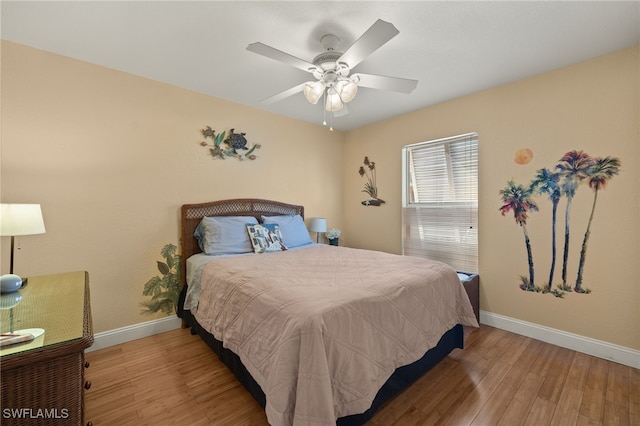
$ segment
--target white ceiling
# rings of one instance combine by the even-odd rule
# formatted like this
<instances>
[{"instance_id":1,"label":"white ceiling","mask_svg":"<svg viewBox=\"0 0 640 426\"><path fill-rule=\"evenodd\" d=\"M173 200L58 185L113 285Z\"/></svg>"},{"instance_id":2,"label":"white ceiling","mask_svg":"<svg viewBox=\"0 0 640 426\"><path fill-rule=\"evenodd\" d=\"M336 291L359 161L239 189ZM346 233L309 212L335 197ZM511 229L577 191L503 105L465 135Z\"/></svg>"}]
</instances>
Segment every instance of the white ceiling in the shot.
<instances>
[{"instance_id":1,"label":"white ceiling","mask_svg":"<svg viewBox=\"0 0 640 426\"><path fill-rule=\"evenodd\" d=\"M418 87L410 95L363 88L349 105L349 114L334 119L334 129L348 130L631 46L640 43L640 2L578 1L494 1L440 1L279 1L66 1L1 1L1 35L4 39L127 72L220 98L317 124L322 123L322 106L309 104L300 93L272 105L260 104L261 100L313 78L306 72L247 51L247 44L259 41L307 61L321 52L320 37L331 32L342 39L336 50L344 51L379 18L394 24L400 33L356 67L354 71L419 80Z\"/></svg>"}]
</instances>

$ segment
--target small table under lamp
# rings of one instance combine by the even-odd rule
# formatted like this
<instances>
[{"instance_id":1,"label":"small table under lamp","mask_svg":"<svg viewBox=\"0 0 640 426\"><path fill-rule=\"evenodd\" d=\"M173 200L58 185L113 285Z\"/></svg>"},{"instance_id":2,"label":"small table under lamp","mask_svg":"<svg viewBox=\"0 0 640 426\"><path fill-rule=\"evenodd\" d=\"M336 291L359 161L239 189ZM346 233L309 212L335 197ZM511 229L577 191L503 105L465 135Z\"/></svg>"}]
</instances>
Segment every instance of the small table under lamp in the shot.
<instances>
[{"instance_id":1,"label":"small table under lamp","mask_svg":"<svg viewBox=\"0 0 640 426\"><path fill-rule=\"evenodd\" d=\"M318 233L317 234L317 243L319 243L319 234L327 231L327 222L325 218L311 218L310 221L310 225L309 227L310 231Z\"/></svg>"},{"instance_id":2,"label":"small table under lamp","mask_svg":"<svg viewBox=\"0 0 640 426\"><path fill-rule=\"evenodd\" d=\"M15 236L33 235L46 233L40 204L0 204L0 236L11 236L10 273L0 277L0 288L2 293L10 293L18 290L27 281L13 273L14 269L14 258Z\"/></svg>"}]
</instances>

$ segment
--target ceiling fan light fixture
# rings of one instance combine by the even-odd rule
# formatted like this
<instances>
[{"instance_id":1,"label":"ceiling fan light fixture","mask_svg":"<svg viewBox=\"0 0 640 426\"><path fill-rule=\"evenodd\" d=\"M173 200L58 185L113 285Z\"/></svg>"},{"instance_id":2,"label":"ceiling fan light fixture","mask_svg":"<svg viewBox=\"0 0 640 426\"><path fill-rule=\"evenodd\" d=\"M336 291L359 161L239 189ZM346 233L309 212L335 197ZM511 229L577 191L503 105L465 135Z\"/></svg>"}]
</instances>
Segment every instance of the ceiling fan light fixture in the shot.
<instances>
[{"instance_id":1,"label":"ceiling fan light fixture","mask_svg":"<svg viewBox=\"0 0 640 426\"><path fill-rule=\"evenodd\" d=\"M309 82L305 84L303 91L305 98L312 104L317 104L325 89L325 85L323 81L318 81L314 82Z\"/></svg>"},{"instance_id":2,"label":"ceiling fan light fixture","mask_svg":"<svg viewBox=\"0 0 640 426\"><path fill-rule=\"evenodd\" d=\"M355 95L356 97L358 87L356 83L350 80L340 80L335 85L335 89L343 103L344 102L347 103L354 99Z\"/></svg>"},{"instance_id":3,"label":"ceiling fan light fixture","mask_svg":"<svg viewBox=\"0 0 640 426\"><path fill-rule=\"evenodd\" d=\"M326 111L334 112L339 111L344 107L344 105L339 95L334 88L330 87L327 91L326 101L325 106Z\"/></svg>"}]
</instances>

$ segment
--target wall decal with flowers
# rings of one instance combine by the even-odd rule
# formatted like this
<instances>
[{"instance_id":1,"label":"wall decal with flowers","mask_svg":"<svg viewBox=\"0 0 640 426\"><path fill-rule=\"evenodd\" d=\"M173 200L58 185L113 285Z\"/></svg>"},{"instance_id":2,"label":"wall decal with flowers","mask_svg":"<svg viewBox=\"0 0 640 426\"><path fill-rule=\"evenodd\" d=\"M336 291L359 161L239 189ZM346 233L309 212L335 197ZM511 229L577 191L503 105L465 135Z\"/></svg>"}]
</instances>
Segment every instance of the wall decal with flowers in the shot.
<instances>
[{"instance_id":1,"label":"wall decal with flowers","mask_svg":"<svg viewBox=\"0 0 640 426\"><path fill-rule=\"evenodd\" d=\"M379 206L386 202L379 198L377 192L376 171L375 162L369 160L368 156L365 156L363 163L364 165L360 167L358 172L361 177L366 177L367 180L362 191L368 194L370 197L360 203L363 205L370 206Z\"/></svg>"},{"instance_id":2,"label":"wall decal with flowers","mask_svg":"<svg viewBox=\"0 0 640 426\"><path fill-rule=\"evenodd\" d=\"M573 150L565 153L552 168L539 169L529 184L525 185L509 180L505 188L500 190L502 205L499 209L502 215L512 212L516 222L522 229L526 248L528 265L528 276L522 275L520 286L521 290L543 293L550 293L558 297L564 297L565 292L588 294L591 290L583 286L584 271L589 238L599 193L606 188L609 181L621 171L621 161L615 157L593 157L583 151ZM552 233L551 262L548 275L542 286L536 285L531 239L526 226L530 213L539 211L538 205L534 199L535 196L545 196L551 204L551 229ZM581 184L586 184L593 192L593 200L579 255L577 275L572 286L567 277L567 267L569 259L570 223L572 201ZM557 253L556 238L563 240L562 272L561 276L562 282L553 287ZM556 229L559 203L565 198L564 219L564 236L557 236Z\"/></svg>"},{"instance_id":3,"label":"wall decal with flowers","mask_svg":"<svg viewBox=\"0 0 640 426\"><path fill-rule=\"evenodd\" d=\"M209 126L201 130L205 140L199 144L209 148L210 155L215 159L236 158L240 160L256 160L255 150L262 148L260 144L255 144L249 149L248 142L245 137L246 133L235 133L235 129L231 128L227 136L226 131L216 134L214 129ZM247 151L241 153L237 151ZM211 142L206 141L210 138Z\"/></svg>"}]
</instances>

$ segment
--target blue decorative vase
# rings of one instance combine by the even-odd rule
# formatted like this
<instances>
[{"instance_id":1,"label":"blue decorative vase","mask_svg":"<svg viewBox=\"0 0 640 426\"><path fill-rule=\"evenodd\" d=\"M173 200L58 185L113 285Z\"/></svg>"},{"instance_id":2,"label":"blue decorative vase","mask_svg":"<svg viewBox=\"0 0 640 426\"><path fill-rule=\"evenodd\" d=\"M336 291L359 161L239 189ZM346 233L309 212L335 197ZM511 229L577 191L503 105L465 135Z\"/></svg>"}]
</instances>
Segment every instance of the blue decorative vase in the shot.
<instances>
[{"instance_id":1,"label":"blue decorative vase","mask_svg":"<svg viewBox=\"0 0 640 426\"><path fill-rule=\"evenodd\" d=\"M8 274L0 276L0 293L11 293L19 290L22 285L22 279L18 275L12 274Z\"/></svg>"},{"instance_id":2,"label":"blue decorative vase","mask_svg":"<svg viewBox=\"0 0 640 426\"><path fill-rule=\"evenodd\" d=\"M339 244L339 238L332 238L334 239L329 239L329 245L336 246L340 245Z\"/></svg>"}]
</instances>

